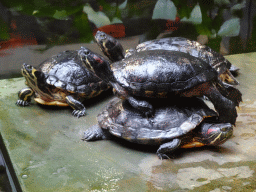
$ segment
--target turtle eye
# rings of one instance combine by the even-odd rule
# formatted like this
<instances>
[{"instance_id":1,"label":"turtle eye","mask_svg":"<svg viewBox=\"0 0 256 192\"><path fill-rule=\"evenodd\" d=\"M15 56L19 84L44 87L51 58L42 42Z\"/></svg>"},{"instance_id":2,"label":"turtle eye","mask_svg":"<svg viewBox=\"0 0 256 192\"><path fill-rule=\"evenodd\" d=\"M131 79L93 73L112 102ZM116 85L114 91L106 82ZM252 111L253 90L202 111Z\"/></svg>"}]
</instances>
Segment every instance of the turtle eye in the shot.
<instances>
[{"instance_id":1,"label":"turtle eye","mask_svg":"<svg viewBox=\"0 0 256 192\"><path fill-rule=\"evenodd\" d=\"M103 40L104 39L106 38L105 34L101 34L100 36Z\"/></svg>"},{"instance_id":2,"label":"turtle eye","mask_svg":"<svg viewBox=\"0 0 256 192\"><path fill-rule=\"evenodd\" d=\"M222 128L221 129L222 132L227 132L228 130L228 128L226 127Z\"/></svg>"}]
</instances>

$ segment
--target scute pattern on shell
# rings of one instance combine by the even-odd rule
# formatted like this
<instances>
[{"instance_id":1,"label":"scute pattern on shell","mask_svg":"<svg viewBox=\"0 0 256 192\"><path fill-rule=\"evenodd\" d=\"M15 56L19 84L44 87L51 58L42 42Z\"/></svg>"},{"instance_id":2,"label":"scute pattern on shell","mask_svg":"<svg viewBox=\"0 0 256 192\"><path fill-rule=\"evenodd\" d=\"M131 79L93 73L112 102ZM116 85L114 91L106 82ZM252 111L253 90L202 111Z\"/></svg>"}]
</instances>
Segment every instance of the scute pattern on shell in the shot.
<instances>
[{"instance_id":1,"label":"scute pattern on shell","mask_svg":"<svg viewBox=\"0 0 256 192\"><path fill-rule=\"evenodd\" d=\"M201 59L208 63L217 70L222 70L220 69L224 70L218 72L223 73L225 69L229 69L231 67L231 63L220 54L209 47L205 45L203 45L195 41L190 40L182 37L173 37L171 38L166 38L158 39L150 41L147 41L138 45L136 48L137 53L138 52L148 50L155 50L160 49L174 51L178 51L186 53L188 53L193 56ZM219 66L221 65L222 67Z\"/></svg>"},{"instance_id":2,"label":"scute pattern on shell","mask_svg":"<svg viewBox=\"0 0 256 192\"><path fill-rule=\"evenodd\" d=\"M207 82L217 78L217 72L207 63L197 58L191 56L187 54L180 52L169 52L158 50L152 50L154 51L139 52L135 53L129 57L121 61L112 64L111 66L115 77L118 83L129 91L134 92L138 91L138 96L142 96L145 91L152 91L156 93L160 93L167 90L171 92L178 91L183 91L187 89L191 88L201 83Z\"/></svg>"},{"instance_id":3,"label":"scute pattern on shell","mask_svg":"<svg viewBox=\"0 0 256 192\"><path fill-rule=\"evenodd\" d=\"M80 56L78 55L78 51L65 51L51 58L40 64L39 69L45 74L46 78L46 83L67 91L71 93L77 93L86 95L90 95L92 91L97 91L95 92L101 91L101 87L107 89L107 85L100 85L104 82L100 79L89 71L85 67L81 60Z\"/></svg>"},{"instance_id":4,"label":"scute pattern on shell","mask_svg":"<svg viewBox=\"0 0 256 192\"><path fill-rule=\"evenodd\" d=\"M102 129L107 129L113 135L123 138L132 142L143 144L155 144L157 145L161 143L183 135L194 129L198 125L202 122L204 118L208 117L217 116L216 112L207 107L205 103L199 99L195 98L185 98L182 103L178 103L174 101L168 102L167 100L160 102L156 105L156 111L154 117L149 118L145 118L139 111L129 105L128 101L123 101L117 98L113 98L107 105L97 117L99 125Z\"/></svg>"}]
</instances>

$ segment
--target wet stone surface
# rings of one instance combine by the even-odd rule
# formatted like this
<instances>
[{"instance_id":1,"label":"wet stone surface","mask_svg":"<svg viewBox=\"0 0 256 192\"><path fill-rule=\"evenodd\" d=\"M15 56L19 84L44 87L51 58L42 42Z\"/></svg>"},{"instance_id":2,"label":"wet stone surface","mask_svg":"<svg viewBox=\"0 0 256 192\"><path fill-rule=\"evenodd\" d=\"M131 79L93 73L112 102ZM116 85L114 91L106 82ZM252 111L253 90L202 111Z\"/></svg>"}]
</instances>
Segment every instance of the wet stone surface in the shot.
<instances>
[{"instance_id":1,"label":"wet stone surface","mask_svg":"<svg viewBox=\"0 0 256 192\"><path fill-rule=\"evenodd\" d=\"M238 117L233 137L221 146L179 150L176 159L160 161L155 153L157 148L137 146L121 140L112 140L92 142L85 142L81 140L84 130L96 123L96 116L104 105L113 97L111 93L106 96L100 96L92 100L84 102L87 109L87 115L78 119L71 115L71 108L41 106L33 101L30 107L19 107L15 105L17 98L17 92L24 87L24 78L19 78L0 81L0 124L1 134L23 191L136 191L209 191L213 192L232 191L256 191L256 101L255 97L256 77L256 52L247 54L235 55L227 57L233 64L241 69L238 78L240 84L239 88L243 94L243 102L238 110Z\"/></svg>"}]
</instances>

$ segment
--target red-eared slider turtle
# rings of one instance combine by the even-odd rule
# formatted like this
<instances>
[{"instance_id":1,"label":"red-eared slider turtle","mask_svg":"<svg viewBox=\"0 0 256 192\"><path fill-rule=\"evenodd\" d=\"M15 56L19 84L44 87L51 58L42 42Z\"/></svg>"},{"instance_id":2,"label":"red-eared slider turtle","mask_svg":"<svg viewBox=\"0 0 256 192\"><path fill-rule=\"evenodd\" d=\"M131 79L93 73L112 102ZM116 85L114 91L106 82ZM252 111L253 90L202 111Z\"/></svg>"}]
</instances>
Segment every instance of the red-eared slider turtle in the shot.
<instances>
[{"instance_id":1,"label":"red-eared slider turtle","mask_svg":"<svg viewBox=\"0 0 256 192\"><path fill-rule=\"evenodd\" d=\"M101 31L97 31L95 38L96 41L102 51L110 60L114 62L119 61L125 57L127 57L136 52L151 50L164 50L177 51L187 53L193 56L201 59L210 64L218 73L221 80L226 83L233 85L237 85L238 81L233 76L230 72L230 69L235 72L239 69L236 68L226 59L219 53L213 50L209 47L201 44L196 41L190 40L186 38L180 37L175 37L158 39L144 42L140 44L134 49L129 49L125 55L122 45L113 37Z\"/></svg>"},{"instance_id":2,"label":"red-eared slider turtle","mask_svg":"<svg viewBox=\"0 0 256 192\"><path fill-rule=\"evenodd\" d=\"M83 140L90 141L94 140L107 139L112 135L119 137L134 143L152 145L160 145L157 154L160 159L165 158L169 158L169 154L170 154L179 148L185 148L200 147L206 145L219 145L223 143L232 136L233 130L231 123L216 123L213 118L217 115L214 111L208 108L203 101L197 98L182 98L181 102L178 103L174 100L170 102L161 101L154 105L155 111L154 117L147 118L143 116L134 108L130 106L129 102L115 98L109 102L101 113L97 116L98 124L93 126L85 131L84 134Z\"/></svg>"},{"instance_id":3,"label":"red-eared slider turtle","mask_svg":"<svg viewBox=\"0 0 256 192\"><path fill-rule=\"evenodd\" d=\"M109 87L108 84L103 81L87 69L83 63L81 56L85 49L83 46L81 49L72 51L68 50L61 53L41 63L37 69L27 64L23 64L21 71L26 80L28 87L21 90L18 94L19 100L15 103L19 106L26 106L30 104L31 98L34 94L35 98L33 99L38 103L45 105L70 106L75 110L71 113L75 116L78 117L85 115L86 110L82 102L84 99L88 99L98 95Z\"/></svg>"},{"instance_id":4,"label":"red-eared slider turtle","mask_svg":"<svg viewBox=\"0 0 256 192\"><path fill-rule=\"evenodd\" d=\"M175 95L183 96L184 97L205 96L209 98L218 112L220 121L235 124L237 114L234 102L225 97L226 93L225 88L219 80L217 72L209 64L198 58L192 56L186 53L173 51L159 50L152 50L137 52L126 58L118 62L110 63L99 55L94 53L88 49L83 56L88 69L92 70L96 75L105 81L109 82L113 86L114 90L119 97L127 99L133 107L137 108L145 115L149 116L153 114L153 107L146 99L147 97L158 98L171 98Z\"/></svg>"}]
</instances>

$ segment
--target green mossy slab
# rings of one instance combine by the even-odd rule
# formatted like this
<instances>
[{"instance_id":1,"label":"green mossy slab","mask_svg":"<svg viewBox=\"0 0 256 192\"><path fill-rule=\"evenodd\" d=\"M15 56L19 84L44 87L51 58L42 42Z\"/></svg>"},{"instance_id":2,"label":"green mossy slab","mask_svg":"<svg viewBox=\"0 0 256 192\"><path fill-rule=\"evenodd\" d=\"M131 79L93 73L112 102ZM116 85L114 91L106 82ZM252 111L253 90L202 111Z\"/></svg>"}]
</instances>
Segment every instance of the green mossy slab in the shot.
<instances>
[{"instance_id":1,"label":"green mossy slab","mask_svg":"<svg viewBox=\"0 0 256 192\"><path fill-rule=\"evenodd\" d=\"M239 114L234 132L234 136L222 146L212 148L206 147L198 149L180 150L180 154L176 159L160 161L155 153L156 149L147 146L143 147L130 144L121 140L109 140L93 142L82 142L83 131L96 123L96 117L102 108L113 96L101 96L85 103L87 110L87 115L78 119L71 115L72 109L68 107L64 108L58 107L41 106L33 101L30 107L19 107L15 105L18 91L25 86L23 78L18 78L0 81L0 129L3 140L22 190L31 192L66 191L172 191L214 191L231 190L235 191L252 190L256 188L256 157L255 153L256 145L256 75L256 53L233 55L226 57L235 65L241 69L237 78L240 83L238 87L243 94L243 102L238 110Z\"/></svg>"}]
</instances>

